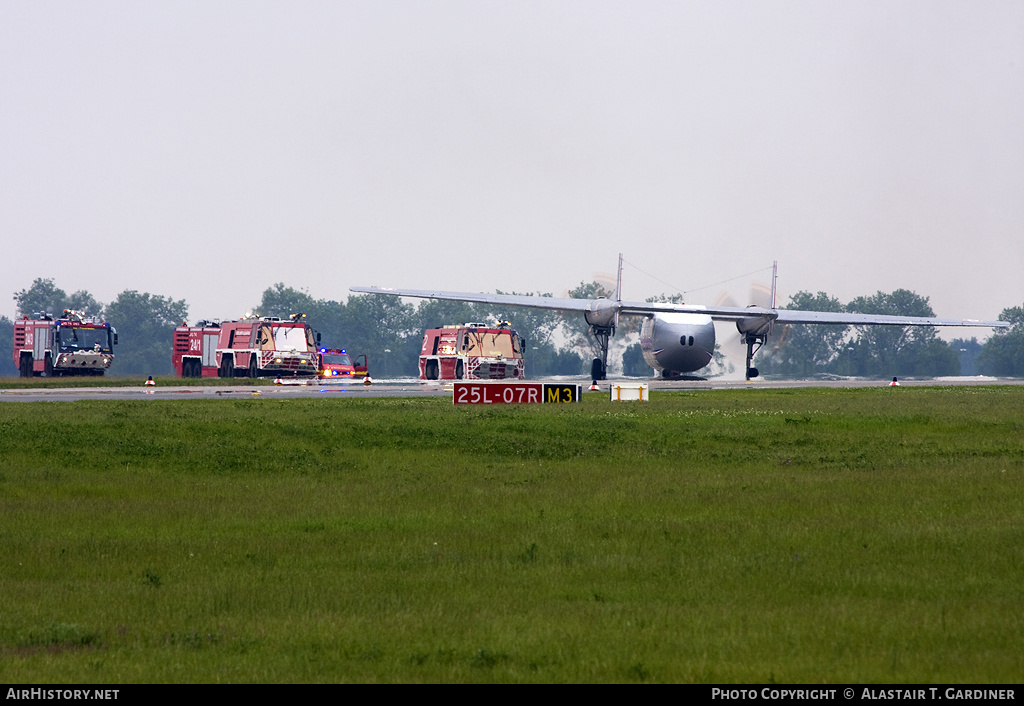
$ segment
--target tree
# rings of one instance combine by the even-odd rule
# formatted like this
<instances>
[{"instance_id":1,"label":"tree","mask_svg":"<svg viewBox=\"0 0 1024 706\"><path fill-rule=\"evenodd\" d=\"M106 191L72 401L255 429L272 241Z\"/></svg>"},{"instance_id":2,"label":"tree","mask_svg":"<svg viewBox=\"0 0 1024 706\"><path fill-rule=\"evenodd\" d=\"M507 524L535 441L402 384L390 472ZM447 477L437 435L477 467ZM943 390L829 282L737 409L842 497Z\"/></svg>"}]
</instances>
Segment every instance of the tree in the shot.
<instances>
[{"instance_id":1,"label":"tree","mask_svg":"<svg viewBox=\"0 0 1024 706\"><path fill-rule=\"evenodd\" d=\"M840 355L839 367L847 369L854 375L883 377L905 375L928 376L955 375L959 374L959 361L957 355L945 342L938 338L933 326L906 326L870 325L854 327L857 332L857 340ZM904 288L888 293L879 292L870 297L859 297L847 304L847 310L854 313L933 317L934 313L926 298Z\"/></svg>"},{"instance_id":2,"label":"tree","mask_svg":"<svg viewBox=\"0 0 1024 706\"><path fill-rule=\"evenodd\" d=\"M986 342L978 355L977 362L979 371L985 375L1016 377L1024 376L1024 306L1004 309L998 319L1009 322L1011 326L1008 330L1000 329L990 338Z\"/></svg>"},{"instance_id":3,"label":"tree","mask_svg":"<svg viewBox=\"0 0 1024 706\"><path fill-rule=\"evenodd\" d=\"M84 290L80 290L75 292L68 297L67 304L64 308L79 311L89 316L100 318L105 315L104 306L99 302L88 292Z\"/></svg>"},{"instance_id":4,"label":"tree","mask_svg":"<svg viewBox=\"0 0 1024 706\"><path fill-rule=\"evenodd\" d=\"M1021 330L1024 329L1024 306L1004 309L1000 315L999 320L1006 321L1011 324L1011 329Z\"/></svg>"},{"instance_id":5,"label":"tree","mask_svg":"<svg viewBox=\"0 0 1024 706\"><path fill-rule=\"evenodd\" d=\"M950 346L958 356L960 363L960 374L966 376L974 376L978 374L977 358L982 349L982 344L978 342L976 336L969 339L957 338L950 341Z\"/></svg>"},{"instance_id":6,"label":"tree","mask_svg":"<svg viewBox=\"0 0 1024 706\"><path fill-rule=\"evenodd\" d=\"M826 372L845 346L849 327L842 325L816 324L779 325L772 340L773 347L761 360L759 368L764 372L785 377L803 377ZM816 294L800 291L791 297L785 309L827 312L842 312L845 308L838 299L820 291Z\"/></svg>"},{"instance_id":7,"label":"tree","mask_svg":"<svg viewBox=\"0 0 1024 706\"><path fill-rule=\"evenodd\" d=\"M638 376L651 377L652 369L645 361L640 344L636 343L628 346L623 353L623 374L627 376Z\"/></svg>"},{"instance_id":8,"label":"tree","mask_svg":"<svg viewBox=\"0 0 1024 706\"><path fill-rule=\"evenodd\" d=\"M320 303L315 300L306 292L287 287L282 283L276 283L273 287L266 289L263 293L261 303L257 310L260 316L278 317L285 319L296 313L305 313L309 317L310 313L319 308Z\"/></svg>"},{"instance_id":9,"label":"tree","mask_svg":"<svg viewBox=\"0 0 1024 706\"><path fill-rule=\"evenodd\" d=\"M366 353L370 362L371 375L382 377L418 375L418 357L422 341L422 330L413 330L415 309L410 305L403 303L401 298L375 294L349 296L342 319L347 342L348 351Z\"/></svg>"},{"instance_id":10,"label":"tree","mask_svg":"<svg viewBox=\"0 0 1024 706\"><path fill-rule=\"evenodd\" d=\"M118 332L119 341L112 370L120 375L170 375L174 373L171 363L171 350L174 328L187 319L188 307L185 300L176 301L172 299L126 289L107 308L107 319Z\"/></svg>"},{"instance_id":11,"label":"tree","mask_svg":"<svg viewBox=\"0 0 1024 706\"><path fill-rule=\"evenodd\" d=\"M348 348L349 344L343 330L344 311L345 305L338 302L313 299L307 292L285 287L283 283L277 283L263 292L261 303L255 310L262 316L270 316L285 319L296 313L306 314L305 322L321 335L321 346L325 348ZM363 351L354 351L358 354Z\"/></svg>"},{"instance_id":12,"label":"tree","mask_svg":"<svg viewBox=\"0 0 1024 706\"><path fill-rule=\"evenodd\" d=\"M14 294L18 315L31 317L38 313L45 313L58 318L65 309L73 309L91 316L99 317L103 315L103 306L88 291L80 290L68 296L65 291L56 286L53 279L47 278L36 278L30 287Z\"/></svg>"},{"instance_id":13,"label":"tree","mask_svg":"<svg viewBox=\"0 0 1024 706\"><path fill-rule=\"evenodd\" d=\"M527 349L526 372L528 377L536 377L558 375L581 375L590 372L590 363L571 349L559 349L550 343L538 342L540 345L533 345L528 343Z\"/></svg>"}]
</instances>

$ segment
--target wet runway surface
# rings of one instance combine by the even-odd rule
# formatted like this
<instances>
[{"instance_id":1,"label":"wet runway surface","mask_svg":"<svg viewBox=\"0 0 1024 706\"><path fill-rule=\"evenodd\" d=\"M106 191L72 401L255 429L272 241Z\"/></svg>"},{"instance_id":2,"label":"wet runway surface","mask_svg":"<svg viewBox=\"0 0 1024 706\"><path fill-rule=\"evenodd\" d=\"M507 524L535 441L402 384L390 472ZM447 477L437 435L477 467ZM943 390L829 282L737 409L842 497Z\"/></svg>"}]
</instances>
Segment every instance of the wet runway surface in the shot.
<instances>
[{"instance_id":1,"label":"wet runway surface","mask_svg":"<svg viewBox=\"0 0 1024 706\"><path fill-rule=\"evenodd\" d=\"M357 383L306 383L263 386L241 384L230 386L205 386L105 387L0 389L0 402L76 401L81 400L142 400L229 399L263 398L268 399L322 398L429 397L452 397L452 382L430 382L409 378L374 381L372 385ZM774 389L787 388L849 388L889 386L890 381L857 379L796 381L790 380L688 380L671 381L658 379L617 378L599 382L599 388L607 394L609 385L647 383L652 393L668 390ZM908 387L921 386L1024 385L1024 380L983 377L978 376L911 380L901 380L899 385ZM591 381L586 379L560 377L526 382L572 382L581 384L586 391Z\"/></svg>"}]
</instances>

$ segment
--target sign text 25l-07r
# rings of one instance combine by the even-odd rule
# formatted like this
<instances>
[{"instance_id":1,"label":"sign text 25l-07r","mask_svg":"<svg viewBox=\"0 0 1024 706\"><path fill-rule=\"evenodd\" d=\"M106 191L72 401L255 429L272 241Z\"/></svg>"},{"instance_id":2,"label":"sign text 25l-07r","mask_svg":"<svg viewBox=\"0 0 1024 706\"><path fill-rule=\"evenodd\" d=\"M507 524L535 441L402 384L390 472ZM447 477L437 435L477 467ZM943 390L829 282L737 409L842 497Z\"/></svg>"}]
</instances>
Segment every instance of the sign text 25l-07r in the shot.
<instances>
[{"instance_id":1,"label":"sign text 25l-07r","mask_svg":"<svg viewBox=\"0 0 1024 706\"><path fill-rule=\"evenodd\" d=\"M454 382L453 391L453 404L514 404L579 402L581 397L581 386L577 384L553 383L533 383L463 382Z\"/></svg>"}]
</instances>

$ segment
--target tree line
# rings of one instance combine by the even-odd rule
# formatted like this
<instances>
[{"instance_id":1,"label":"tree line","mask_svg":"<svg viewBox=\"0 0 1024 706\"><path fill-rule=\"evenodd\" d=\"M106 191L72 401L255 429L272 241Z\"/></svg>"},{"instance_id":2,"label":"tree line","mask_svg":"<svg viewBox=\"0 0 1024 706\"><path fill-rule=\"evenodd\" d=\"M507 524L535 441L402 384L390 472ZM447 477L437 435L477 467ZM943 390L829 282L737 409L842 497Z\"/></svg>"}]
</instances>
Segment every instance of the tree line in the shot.
<instances>
[{"instance_id":1,"label":"tree line","mask_svg":"<svg viewBox=\"0 0 1024 706\"><path fill-rule=\"evenodd\" d=\"M346 349L354 356L364 352L369 357L371 374L380 377L416 375L423 330L453 323L511 321L524 340L530 375L577 375L589 368L585 325L581 328L575 317L565 318L557 312L527 309L510 309L466 303L423 300L416 307L396 297L380 295L353 295L344 302L312 298L307 292L278 283L266 289L251 311L260 315L285 318L295 313L306 314L306 322L321 334L321 347ZM18 318L46 312L56 317L69 308L107 321L118 331L119 341L110 375L172 375L171 348L174 328L188 321L189 309L187 301L130 290L124 291L106 306L84 290L69 295L51 279L39 278L26 289L14 293ZM0 359L0 375L11 376L19 373L9 352ZM0 337L12 345L14 321L0 316Z\"/></svg>"},{"instance_id":2,"label":"tree line","mask_svg":"<svg viewBox=\"0 0 1024 706\"><path fill-rule=\"evenodd\" d=\"M1010 329L999 329L983 345L975 339L957 338L948 343L938 337L934 326L906 326L779 325L775 330L757 365L763 374L779 377L802 378L823 375L870 377L906 376L911 377L931 377L963 375L1024 376L1024 307L1003 309L998 319L1012 323ZM927 298L905 289L899 289L890 293L878 292L874 295L858 297L845 304L824 292L813 293L802 291L792 296L785 308L811 311L932 317L936 316Z\"/></svg>"},{"instance_id":3,"label":"tree line","mask_svg":"<svg viewBox=\"0 0 1024 706\"><path fill-rule=\"evenodd\" d=\"M424 299L414 306L396 297L381 295L352 295L344 302L312 298L307 292L278 283L266 289L252 310L263 316L287 317L296 312L306 313L306 321L321 334L321 346L367 354L372 376L415 376L423 330L456 323L510 321L524 339L528 376L586 374L596 350L581 316L545 310ZM1001 376L1024 376L1024 306L1005 309L999 319L1012 323L1009 330L1000 330L982 344L975 339L956 339L949 344L937 337L934 327L803 325L779 326L758 356L758 366L764 375L796 378L827 374L870 377L981 374ZM172 375L171 346L173 329L189 318L187 301L127 289L105 306L84 290L69 295L50 279L38 278L29 287L13 294L19 317L44 312L57 315L68 308L108 320L120 333L112 375ZM819 311L845 311L870 314L935 316L926 298L903 289L857 298L846 304L823 292L797 292L785 308ZM647 377L653 372L644 362L636 338L638 320L623 319L609 355L611 371ZM599 282L582 282L569 293L576 299L611 295ZM0 337L9 342L13 339L13 320L0 316ZM0 375L17 375L11 355L0 357ZM719 352L713 364L701 374L712 375L726 367Z\"/></svg>"}]
</instances>

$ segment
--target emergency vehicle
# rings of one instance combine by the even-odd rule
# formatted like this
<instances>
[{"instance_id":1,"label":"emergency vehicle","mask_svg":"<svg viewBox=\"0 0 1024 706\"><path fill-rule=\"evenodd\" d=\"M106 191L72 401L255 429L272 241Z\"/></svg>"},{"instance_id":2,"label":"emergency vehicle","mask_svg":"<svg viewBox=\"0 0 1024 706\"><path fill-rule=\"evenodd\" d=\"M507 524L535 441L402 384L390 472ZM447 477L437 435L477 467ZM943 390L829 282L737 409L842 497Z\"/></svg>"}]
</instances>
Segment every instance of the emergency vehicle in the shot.
<instances>
[{"instance_id":1,"label":"emergency vehicle","mask_svg":"<svg viewBox=\"0 0 1024 706\"><path fill-rule=\"evenodd\" d=\"M198 321L195 326L183 325L175 329L172 346L172 363L179 377L251 377L293 375L313 376L317 375L319 334L301 320L305 314L295 314L287 319L251 316L232 321Z\"/></svg>"},{"instance_id":2,"label":"emergency vehicle","mask_svg":"<svg viewBox=\"0 0 1024 706\"><path fill-rule=\"evenodd\" d=\"M79 311L65 310L60 318L55 320L50 314L37 313L32 320L26 316L14 322L13 349L13 360L22 377L43 376L47 377L69 375L103 375L114 359L113 346L117 344L117 332L108 323L89 318Z\"/></svg>"},{"instance_id":3,"label":"emergency vehicle","mask_svg":"<svg viewBox=\"0 0 1024 706\"><path fill-rule=\"evenodd\" d=\"M483 379L524 379L523 342L507 321L493 327L483 323L467 323L459 325L448 325L425 332L419 360L420 380Z\"/></svg>"},{"instance_id":4,"label":"emergency vehicle","mask_svg":"<svg viewBox=\"0 0 1024 706\"><path fill-rule=\"evenodd\" d=\"M321 348L319 352L319 360L318 371L319 377L326 379L337 378L366 378L368 369L366 355L358 355L354 363L345 349L333 349Z\"/></svg>"}]
</instances>

